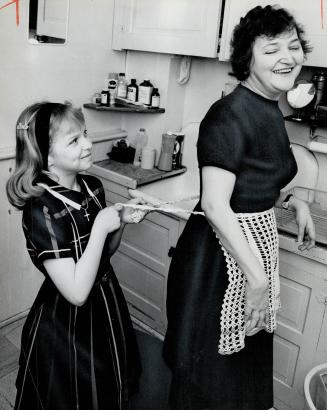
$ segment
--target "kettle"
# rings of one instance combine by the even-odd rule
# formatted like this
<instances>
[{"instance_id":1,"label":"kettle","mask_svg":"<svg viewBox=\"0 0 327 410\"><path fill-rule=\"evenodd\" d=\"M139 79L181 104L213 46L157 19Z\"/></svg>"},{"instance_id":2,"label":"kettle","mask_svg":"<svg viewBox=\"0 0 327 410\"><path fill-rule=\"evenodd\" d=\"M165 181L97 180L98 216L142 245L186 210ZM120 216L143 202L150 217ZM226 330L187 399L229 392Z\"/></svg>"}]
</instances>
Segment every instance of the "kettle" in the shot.
<instances>
[{"instance_id":1,"label":"kettle","mask_svg":"<svg viewBox=\"0 0 327 410\"><path fill-rule=\"evenodd\" d=\"M158 165L158 169L160 170L167 171L171 171L172 169L172 162L176 137L177 136L171 133L166 133L162 135L162 142L160 156Z\"/></svg>"}]
</instances>

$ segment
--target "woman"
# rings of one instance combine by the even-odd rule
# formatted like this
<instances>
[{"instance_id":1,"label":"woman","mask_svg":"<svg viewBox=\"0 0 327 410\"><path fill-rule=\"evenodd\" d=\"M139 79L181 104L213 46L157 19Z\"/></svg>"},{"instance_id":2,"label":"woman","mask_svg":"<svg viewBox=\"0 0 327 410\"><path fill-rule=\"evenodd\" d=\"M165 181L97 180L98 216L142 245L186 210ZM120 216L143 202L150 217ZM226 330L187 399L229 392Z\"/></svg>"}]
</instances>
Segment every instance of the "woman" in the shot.
<instances>
[{"instance_id":1,"label":"woman","mask_svg":"<svg viewBox=\"0 0 327 410\"><path fill-rule=\"evenodd\" d=\"M273 407L272 346L274 329L276 325L276 311L279 307L278 254L278 237L273 207L277 200L294 209L299 227L300 250L313 248L315 237L314 226L306 203L280 191L296 174L297 168L285 128L282 114L278 107L278 100L281 94L292 88L309 49L301 28L286 10L268 6L264 8L259 6L249 11L233 32L231 62L234 76L242 82L232 93L212 106L201 123L197 148L200 173L200 201L196 208L205 212L206 218L191 216L179 240L169 271L167 305L168 326L164 346L164 357L173 374L170 399L172 409L263 410Z\"/></svg>"}]
</instances>

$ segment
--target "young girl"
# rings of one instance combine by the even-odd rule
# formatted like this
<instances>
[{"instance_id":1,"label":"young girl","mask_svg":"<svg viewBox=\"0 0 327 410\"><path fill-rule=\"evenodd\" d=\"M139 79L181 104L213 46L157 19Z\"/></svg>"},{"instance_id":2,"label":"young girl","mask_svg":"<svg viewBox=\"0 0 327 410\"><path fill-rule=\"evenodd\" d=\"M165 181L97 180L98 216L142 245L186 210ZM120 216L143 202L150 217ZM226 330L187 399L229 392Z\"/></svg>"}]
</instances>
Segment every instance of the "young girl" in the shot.
<instances>
[{"instance_id":1,"label":"young girl","mask_svg":"<svg viewBox=\"0 0 327 410\"><path fill-rule=\"evenodd\" d=\"M124 296L110 264L110 258L119 246L125 223L132 222L131 212L118 206L106 207L104 190L100 181L94 177L78 174L91 166L91 143L87 137L83 113L68 104L39 103L26 108L20 116L17 123L16 170L7 183L7 193L10 203L23 211L23 227L28 251L35 266L44 274L45 278L23 328L18 376L16 381L17 391L15 409L78 410L121 410L127 407L129 397L136 390L141 370L135 336Z\"/></svg>"}]
</instances>

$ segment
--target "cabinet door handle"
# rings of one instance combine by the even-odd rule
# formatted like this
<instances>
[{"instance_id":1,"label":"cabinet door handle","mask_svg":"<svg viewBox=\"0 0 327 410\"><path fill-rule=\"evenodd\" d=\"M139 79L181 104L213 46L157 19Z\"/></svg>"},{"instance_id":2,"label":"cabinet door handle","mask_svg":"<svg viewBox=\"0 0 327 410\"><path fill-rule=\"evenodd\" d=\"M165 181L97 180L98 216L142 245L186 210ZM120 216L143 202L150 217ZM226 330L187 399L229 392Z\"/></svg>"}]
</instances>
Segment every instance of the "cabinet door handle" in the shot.
<instances>
[{"instance_id":1,"label":"cabinet door handle","mask_svg":"<svg viewBox=\"0 0 327 410\"><path fill-rule=\"evenodd\" d=\"M168 256L171 257L174 255L176 248L172 246L171 246L168 251Z\"/></svg>"},{"instance_id":2,"label":"cabinet door handle","mask_svg":"<svg viewBox=\"0 0 327 410\"><path fill-rule=\"evenodd\" d=\"M319 302L317 303L321 303L327 305L327 296L325 294L321 293L317 296L316 295L316 300Z\"/></svg>"}]
</instances>

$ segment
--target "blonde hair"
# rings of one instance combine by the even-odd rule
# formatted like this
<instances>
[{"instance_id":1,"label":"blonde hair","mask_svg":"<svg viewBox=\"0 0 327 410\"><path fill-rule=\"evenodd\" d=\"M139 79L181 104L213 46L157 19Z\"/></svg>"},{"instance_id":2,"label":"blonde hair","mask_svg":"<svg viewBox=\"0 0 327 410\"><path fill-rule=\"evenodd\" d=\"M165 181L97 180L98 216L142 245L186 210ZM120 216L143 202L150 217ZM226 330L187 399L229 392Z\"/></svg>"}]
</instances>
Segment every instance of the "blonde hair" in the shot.
<instances>
[{"instance_id":1,"label":"blonde hair","mask_svg":"<svg viewBox=\"0 0 327 410\"><path fill-rule=\"evenodd\" d=\"M44 189L36 185L36 180L41 173L51 174L43 167L42 157L35 134L35 122L38 111L49 102L41 102L28 106L20 115L16 124L16 164L14 172L8 180L6 186L7 197L10 203L16 208L21 209L30 198L39 196L43 193ZM64 119L72 120L80 125L85 125L85 120L81 109L73 108L69 102L64 104L56 104L56 108L51 114L49 125L49 145L50 149L54 137Z\"/></svg>"}]
</instances>

